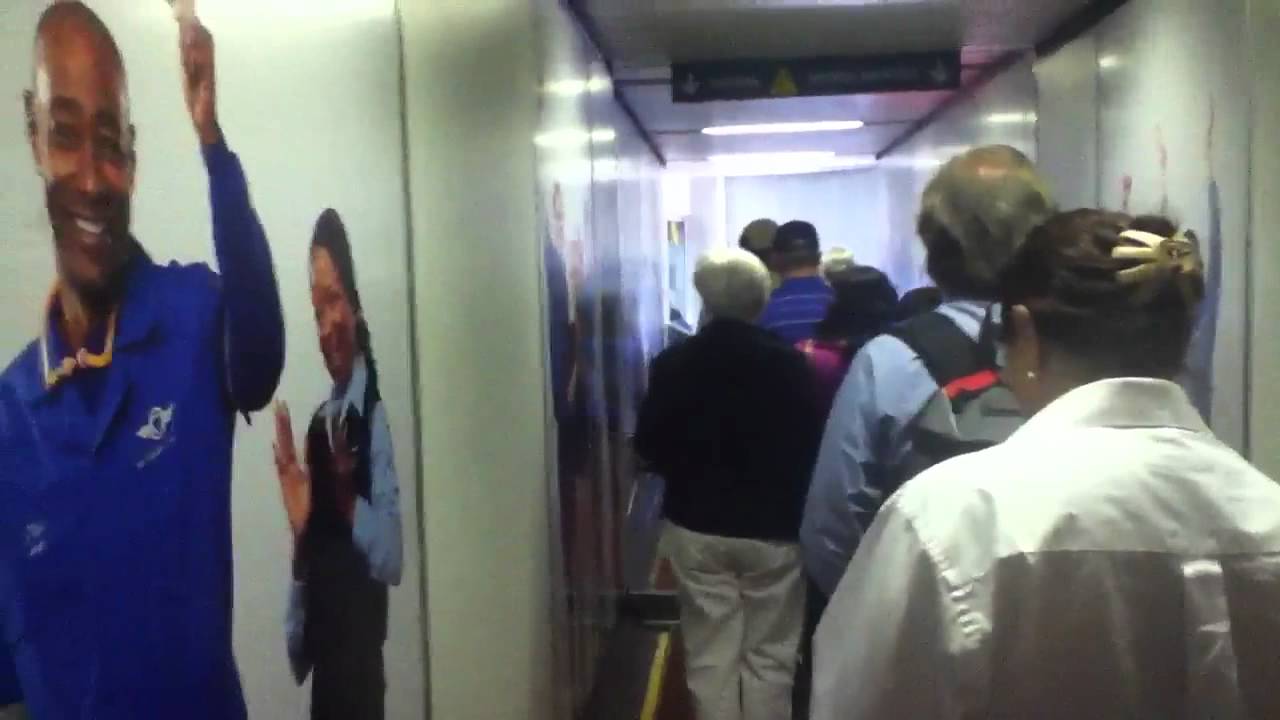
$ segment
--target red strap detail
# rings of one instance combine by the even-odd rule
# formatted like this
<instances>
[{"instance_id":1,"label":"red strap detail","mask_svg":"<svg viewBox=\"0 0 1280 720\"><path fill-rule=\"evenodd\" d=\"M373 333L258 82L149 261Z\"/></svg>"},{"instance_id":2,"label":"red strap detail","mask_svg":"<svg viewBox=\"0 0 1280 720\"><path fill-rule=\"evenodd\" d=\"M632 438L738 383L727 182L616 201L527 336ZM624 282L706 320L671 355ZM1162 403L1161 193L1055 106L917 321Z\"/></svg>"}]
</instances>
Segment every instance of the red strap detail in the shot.
<instances>
[{"instance_id":1,"label":"red strap detail","mask_svg":"<svg viewBox=\"0 0 1280 720\"><path fill-rule=\"evenodd\" d=\"M950 399L954 399L961 394L982 391L998 385L1000 381L999 374L993 370L985 370L968 376L960 378L947 385L943 390L944 394Z\"/></svg>"}]
</instances>

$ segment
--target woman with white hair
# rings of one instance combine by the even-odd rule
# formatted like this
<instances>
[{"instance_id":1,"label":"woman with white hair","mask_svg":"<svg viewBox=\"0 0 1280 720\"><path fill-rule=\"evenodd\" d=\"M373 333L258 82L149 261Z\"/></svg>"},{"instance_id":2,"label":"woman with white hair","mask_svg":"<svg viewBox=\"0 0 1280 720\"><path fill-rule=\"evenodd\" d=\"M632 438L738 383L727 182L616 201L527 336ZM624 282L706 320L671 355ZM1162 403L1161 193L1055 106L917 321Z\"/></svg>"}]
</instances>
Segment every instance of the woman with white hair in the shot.
<instances>
[{"instance_id":1,"label":"woman with white hair","mask_svg":"<svg viewBox=\"0 0 1280 720\"><path fill-rule=\"evenodd\" d=\"M699 720L788 720L804 604L804 586L798 542L800 517L823 423L807 363L799 352L756 324L770 295L770 278L764 264L752 254L737 248L713 251L699 262L693 279L711 320L694 337L662 353L654 362L648 395L641 406L635 448L648 467L666 480L667 552L677 577L688 682Z\"/></svg>"}]
</instances>

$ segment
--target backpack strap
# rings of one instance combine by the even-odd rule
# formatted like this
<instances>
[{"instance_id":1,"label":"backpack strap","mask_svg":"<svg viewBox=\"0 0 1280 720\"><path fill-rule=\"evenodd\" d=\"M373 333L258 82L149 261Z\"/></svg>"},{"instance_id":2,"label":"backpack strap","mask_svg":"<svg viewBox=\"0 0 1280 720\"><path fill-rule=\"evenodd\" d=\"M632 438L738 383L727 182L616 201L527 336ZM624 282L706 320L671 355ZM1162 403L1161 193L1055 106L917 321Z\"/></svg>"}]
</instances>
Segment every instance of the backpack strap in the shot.
<instances>
[{"instance_id":1,"label":"backpack strap","mask_svg":"<svg viewBox=\"0 0 1280 720\"><path fill-rule=\"evenodd\" d=\"M972 339L949 318L935 311L917 316L891 329L888 334L900 340L915 352L921 359L931 376L941 389L959 380L972 376L991 367L984 360L979 343Z\"/></svg>"}]
</instances>

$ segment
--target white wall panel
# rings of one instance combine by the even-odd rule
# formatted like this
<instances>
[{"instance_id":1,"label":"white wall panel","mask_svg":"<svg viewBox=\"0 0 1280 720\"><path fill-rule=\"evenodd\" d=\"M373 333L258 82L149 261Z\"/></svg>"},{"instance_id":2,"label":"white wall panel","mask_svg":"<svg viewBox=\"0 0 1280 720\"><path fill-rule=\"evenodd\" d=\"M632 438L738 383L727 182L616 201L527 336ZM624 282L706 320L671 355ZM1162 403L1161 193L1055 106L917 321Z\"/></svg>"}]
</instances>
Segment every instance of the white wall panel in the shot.
<instances>
[{"instance_id":1,"label":"white wall panel","mask_svg":"<svg viewBox=\"0 0 1280 720\"><path fill-rule=\"evenodd\" d=\"M537 125L537 57L532 10L527 0L469 0L465 2L402 2L405 47L406 94L416 286L417 340L422 380L424 492L427 538L432 715L443 720L539 720L552 718L551 556L546 479L546 396L541 379L546 373L540 304L542 243L536 213L534 137Z\"/></svg>"},{"instance_id":2,"label":"white wall panel","mask_svg":"<svg viewBox=\"0 0 1280 720\"><path fill-rule=\"evenodd\" d=\"M1280 224L1280 123L1280 41L1280 4L1272 0L1249 0L1247 40L1252 101L1251 130L1251 254L1249 260L1252 264L1251 393L1251 446L1254 462L1272 477L1280 477L1280 378L1280 334L1275 331L1275 308L1280 307L1280 243L1275 240Z\"/></svg>"},{"instance_id":3,"label":"white wall panel","mask_svg":"<svg viewBox=\"0 0 1280 720\"><path fill-rule=\"evenodd\" d=\"M1046 180L1050 182L1056 200L1061 208L1095 207L1098 203L1098 118L1098 56L1096 35L1089 34L1068 45L1050 57L1036 62L1034 70L1038 86L1037 135L1038 164Z\"/></svg>"},{"instance_id":4,"label":"white wall panel","mask_svg":"<svg viewBox=\"0 0 1280 720\"><path fill-rule=\"evenodd\" d=\"M726 229L733 239L751 221L765 216L781 224L791 220L803 220L813 223L817 229L824 248L841 247L851 250L859 262L879 266L884 263L887 237L883 185L873 169L837 172L788 175L731 177L725 179Z\"/></svg>"}]
</instances>

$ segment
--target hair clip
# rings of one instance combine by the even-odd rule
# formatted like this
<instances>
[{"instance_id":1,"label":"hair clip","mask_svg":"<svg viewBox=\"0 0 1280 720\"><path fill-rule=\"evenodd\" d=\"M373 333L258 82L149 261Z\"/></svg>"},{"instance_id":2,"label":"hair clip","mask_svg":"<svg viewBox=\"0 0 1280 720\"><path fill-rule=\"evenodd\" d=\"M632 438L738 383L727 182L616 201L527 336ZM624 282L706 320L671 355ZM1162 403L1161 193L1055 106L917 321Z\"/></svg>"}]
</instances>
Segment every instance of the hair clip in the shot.
<instances>
[{"instance_id":1,"label":"hair clip","mask_svg":"<svg viewBox=\"0 0 1280 720\"><path fill-rule=\"evenodd\" d=\"M1142 283L1162 273L1192 275L1200 271L1202 266L1197 246L1182 231L1169 239L1153 233L1136 230L1128 230L1120 233L1120 238L1140 244L1140 246L1118 245L1112 252L1112 258L1137 262L1138 266L1119 271L1116 278L1123 284L1137 284Z\"/></svg>"}]
</instances>

